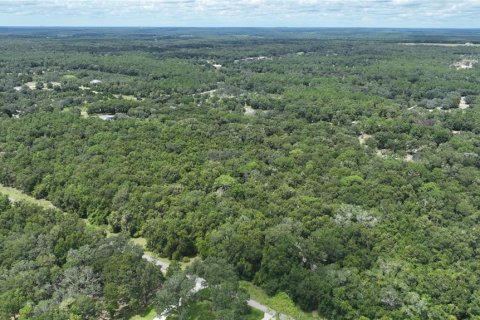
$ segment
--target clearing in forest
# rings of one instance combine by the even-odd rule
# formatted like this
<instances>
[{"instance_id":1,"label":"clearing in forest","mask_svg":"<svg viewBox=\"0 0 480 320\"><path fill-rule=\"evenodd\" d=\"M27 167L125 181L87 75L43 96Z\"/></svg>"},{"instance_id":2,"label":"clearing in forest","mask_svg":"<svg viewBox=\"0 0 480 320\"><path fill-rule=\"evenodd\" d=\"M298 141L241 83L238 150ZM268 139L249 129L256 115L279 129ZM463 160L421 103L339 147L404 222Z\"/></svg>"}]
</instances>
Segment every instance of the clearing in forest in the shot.
<instances>
[{"instance_id":1,"label":"clearing in forest","mask_svg":"<svg viewBox=\"0 0 480 320\"><path fill-rule=\"evenodd\" d=\"M467 109L471 106L466 102L466 97L461 97L461 99L459 105L459 109L465 110L463 109Z\"/></svg>"},{"instance_id":2,"label":"clearing in forest","mask_svg":"<svg viewBox=\"0 0 480 320\"><path fill-rule=\"evenodd\" d=\"M37 205L45 209L51 209L56 207L49 201L44 199L37 199L26 194L14 188L4 186L0 183L0 194L2 194L7 195L10 201L13 202L17 202L24 201L28 203Z\"/></svg>"},{"instance_id":3,"label":"clearing in forest","mask_svg":"<svg viewBox=\"0 0 480 320\"><path fill-rule=\"evenodd\" d=\"M250 106L245 105L243 110L245 115L251 116L255 115L256 111L255 109L254 109Z\"/></svg>"},{"instance_id":4,"label":"clearing in forest","mask_svg":"<svg viewBox=\"0 0 480 320\"><path fill-rule=\"evenodd\" d=\"M472 69L475 64L478 63L478 60L472 59L463 59L460 61L458 61L452 64L452 67L455 67L457 71L458 70Z\"/></svg>"}]
</instances>

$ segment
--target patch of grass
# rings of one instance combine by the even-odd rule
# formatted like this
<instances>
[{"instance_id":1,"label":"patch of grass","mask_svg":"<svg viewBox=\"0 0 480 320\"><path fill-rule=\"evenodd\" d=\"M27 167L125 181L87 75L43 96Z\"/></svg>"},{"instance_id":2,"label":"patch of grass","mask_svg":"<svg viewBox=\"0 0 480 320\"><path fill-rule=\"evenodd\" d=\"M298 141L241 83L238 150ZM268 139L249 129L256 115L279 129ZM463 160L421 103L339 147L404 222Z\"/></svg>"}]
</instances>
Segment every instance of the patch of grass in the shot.
<instances>
[{"instance_id":1,"label":"patch of grass","mask_svg":"<svg viewBox=\"0 0 480 320\"><path fill-rule=\"evenodd\" d=\"M81 113L81 117L84 118L89 118L89 115L87 111L87 107L86 106L82 106L80 109Z\"/></svg>"},{"instance_id":2,"label":"patch of grass","mask_svg":"<svg viewBox=\"0 0 480 320\"><path fill-rule=\"evenodd\" d=\"M138 237L140 238L132 238L131 240L134 244L139 245L143 250L147 250L146 249L147 240L144 238Z\"/></svg>"},{"instance_id":3,"label":"patch of grass","mask_svg":"<svg viewBox=\"0 0 480 320\"><path fill-rule=\"evenodd\" d=\"M67 80L77 79L78 78L74 75L70 74L67 74L63 76L62 79Z\"/></svg>"},{"instance_id":4,"label":"patch of grass","mask_svg":"<svg viewBox=\"0 0 480 320\"><path fill-rule=\"evenodd\" d=\"M21 191L14 188L4 186L0 184L0 194L3 194L8 196L11 201L16 202L20 202L22 201L39 206L45 209L51 209L56 207L50 202L50 201L42 199L37 199L22 192Z\"/></svg>"},{"instance_id":5,"label":"patch of grass","mask_svg":"<svg viewBox=\"0 0 480 320\"><path fill-rule=\"evenodd\" d=\"M156 312L153 308L149 310L144 314L140 316L141 315L137 315L135 316L130 318L130 320L152 320L156 317L157 313Z\"/></svg>"},{"instance_id":6,"label":"patch of grass","mask_svg":"<svg viewBox=\"0 0 480 320\"><path fill-rule=\"evenodd\" d=\"M123 99L133 101L138 101L138 100L135 96L131 95L114 94L113 95L114 97L118 99Z\"/></svg>"},{"instance_id":7,"label":"patch of grass","mask_svg":"<svg viewBox=\"0 0 480 320\"><path fill-rule=\"evenodd\" d=\"M311 313L307 313L301 310L291 299L286 293L280 293L272 297L271 297L262 289L254 285L250 282L245 281L241 281L240 284L241 287L247 290L250 295L251 299L255 300L260 303L277 312L279 312L292 317L297 320L305 320L322 319L317 314Z\"/></svg>"}]
</instances>

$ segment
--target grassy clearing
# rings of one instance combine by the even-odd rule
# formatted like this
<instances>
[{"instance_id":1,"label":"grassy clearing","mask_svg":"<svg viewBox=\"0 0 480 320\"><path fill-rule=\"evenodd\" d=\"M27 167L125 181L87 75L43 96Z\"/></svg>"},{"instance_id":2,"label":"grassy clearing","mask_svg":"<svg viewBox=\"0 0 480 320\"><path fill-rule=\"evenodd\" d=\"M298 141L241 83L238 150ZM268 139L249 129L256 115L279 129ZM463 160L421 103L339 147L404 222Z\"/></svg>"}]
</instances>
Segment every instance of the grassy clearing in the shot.
<instances>
[{"instance_id":1,"label":"grassy clearing","mask_svg":"<svg viewBox=\"0 0 480 320\"><path fill-rule=\"evenodd\" d=\"M67 80L71 80L76 79L78 78L74 75L70 74L67 74L63 76L62 79Z\"/></svg>"},{"instance_id":2,"label":"grassy clearing","mask_svg":"<svg viewBox=\"0 0 480 320\"><path fill-rule=\"evenodd\" d=\"M80 108L81 112L81 117L84 118L89 118L89 115L87 111L87 107L84 106Z\"/></svg>"},{"instance_id":3,"label":"grassy clearing","mask_svg":"<svg viewBox=\"0 0 480 320\"><path fill-rule=\"evenodd\" d=\"M133 317L130 318L130 320L153 320L157 314L155 310L153 308L149 310L144 314L142 315L137 315Z\"/></svg>"},{"instance_id":4,"label":"grassy clearing","mask_svg":"<svg viewBox=\"0 0 480 320\"><path fill-rule=\"evenodd\" d=\"M132 95L113 94L114 97L118 99L123 99L133 101L138 101L139 99Z\"/></svg>"},{"instance_id":5,"label":"grassy clearing","mask_svg":"<svg viewBox=\"0 0 480 320\"><path fill-rule=\"evenodd\" d=\"M260 303L263 304L271 309L289 316L297 320L311 320L315 319L317 320L322 319L317 314L304 312L292 301L288 295L284 293L280 293L275 296L271 297L262 289L256 286L249 282L245 281L241 281L240 286L248 291L250 295L251 299L255 300Z\"/></svg>"},{"instance_id":6,"label":"grassy clearing","mask_svg":"<svg viewBox=\"0 0 480 320\"><path fill-rule=\"evenodd\" d=\"M90 116L87 111L89 109L85 106L82 106L79 108L80 112L80 116L85 119L90 117ZM67 107L62 109L62 112L73 112L73 108L71 107Z\"/></svg>"},{"instance_id":7,"label":"grassy clearing","mask_svg":"<svg viewBox=\"0 0 480 320\"><path fill-rule=\"evenodd\" d=\"M7 195L12 202L24 202L39 206L45 209L50 209L57 208L50 201L43 199L37 199L17 189L9 187L4 186L0 183L0 194ZM112 236L114 233L109 232L107 226L100 226L91 224L87 219L81 219L87 226L98 229L101 229L107 232L107 237Z\"/></svg>"},{"instance_id":8,"label":"grassy clearing","mask_svg":"<svg viewBox=\"0 0 480 320\"><path fill-rule=\"evenodd\" d=\"M18 202L23 201L28 203L37 205L45 209L50 209L55 207L50 201L42 199L37 199L22 192L21 191L14 188L4 186L0 183L0 194L3 194L8 196L10 200L14 202Z\"/></svg>"}]
</instances>

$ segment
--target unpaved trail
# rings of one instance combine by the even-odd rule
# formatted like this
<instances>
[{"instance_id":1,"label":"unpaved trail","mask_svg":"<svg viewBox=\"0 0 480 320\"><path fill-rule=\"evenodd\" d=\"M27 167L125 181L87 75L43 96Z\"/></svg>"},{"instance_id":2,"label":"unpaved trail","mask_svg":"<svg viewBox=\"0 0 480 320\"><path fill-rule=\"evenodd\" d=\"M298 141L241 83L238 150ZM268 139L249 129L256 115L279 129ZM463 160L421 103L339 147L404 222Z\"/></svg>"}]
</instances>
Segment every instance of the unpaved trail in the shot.
<instances>
[{"instance_id":1,"label":"unpaved trail","mask_svg":"<svg viewBox=\"0 0 480 320\"><path fill-rule=\"evenodd\" d=\"M259 302L252 299L248 299L247 303L250 307L260 311L264 313L264 317L263 320L267 320L274 319L278 315L281 320L287 320L291 319L291 318L283 314L276 312L264 305ZM161 268L162 272L166 272L169 266L169 263L158 259L149 254L144 253L142 258L151 263ZM198 278L201 282L197 282L193 292L197 292L205 287L204 283L204 279ZM165 312L160 315L154 318L154 320L165 320L168 315L168 312Z\"/></svg>"},{"instance_id":2,"label":"unpaved trail","mask_svg":"<svg viewBox=\"0 0 480 320\"><path fill-rule=\"evenodd\" d=\"M248 306L249 306L254 309L258 310L264 313L264 317L263 320L277 319L277 317L282 320L288 320L292 319L292 318L284 314L278 313L274 311L266 306L254 300L251 299L247 301Z\"/></svg>"},{"instance_id":3,"label":"unpaved trail","mask_svg":"<svg viewBox=\"0 0 480 320\"><path fill-rule=\"evenodd\" d=\"M166 272L169 266L169 263L162 261L156 258L149 254L145 253L144 253L142 257L142 258L151 263L161 268L162 272Z\"/></svg>"},{"instance_id":4,"label":"unpaved trail","mask_svg":"<svg viewBox=\"0 0 480 320\"><path fill-rule=\"evenodd\" d=\"M214 89L212 90L205 91L197 94L201 95L211 95L217 91L217 89Z\"/></svg>"},{"instance_id":5,"label":"unpaved trail","mask_svg":"<svg viewBox=\"0 0 480 320\"><path fill-rule=\"evenodd\" d=\"M461 97L461 100L459 104L459 109L460 109L464 110L469 108L470 106L466 101L466 97Z\"/></svg>"}]
</instances>

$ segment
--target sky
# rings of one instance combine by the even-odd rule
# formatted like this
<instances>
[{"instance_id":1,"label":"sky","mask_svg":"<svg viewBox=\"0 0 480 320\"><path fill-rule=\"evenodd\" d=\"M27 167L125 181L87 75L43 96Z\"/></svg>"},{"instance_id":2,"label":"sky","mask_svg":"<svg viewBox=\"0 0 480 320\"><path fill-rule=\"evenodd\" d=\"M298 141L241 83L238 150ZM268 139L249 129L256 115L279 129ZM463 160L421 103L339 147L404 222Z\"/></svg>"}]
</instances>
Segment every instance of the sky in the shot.
<instances>
[{"instance_id":1,"label":"sky","mask_svg":"<svg viewBox=\"0 0 480 320\"><path fill-rule=\"evenodd\" d=\"M0 0L0 26L124 26L189 27L388 27L411 28L480 28L480 0L342 0L40 0Z\"/></svg>"}]
</instances>

